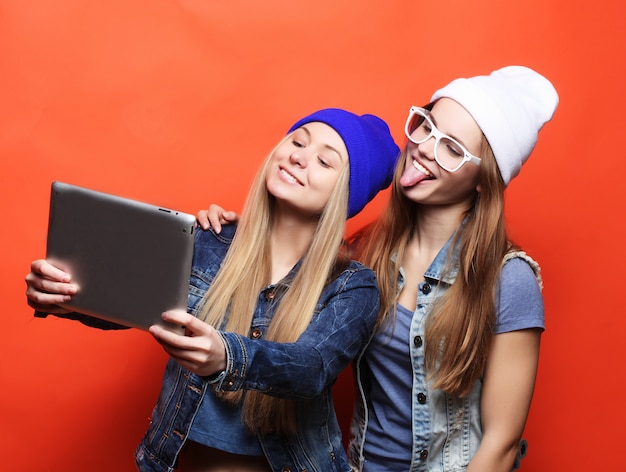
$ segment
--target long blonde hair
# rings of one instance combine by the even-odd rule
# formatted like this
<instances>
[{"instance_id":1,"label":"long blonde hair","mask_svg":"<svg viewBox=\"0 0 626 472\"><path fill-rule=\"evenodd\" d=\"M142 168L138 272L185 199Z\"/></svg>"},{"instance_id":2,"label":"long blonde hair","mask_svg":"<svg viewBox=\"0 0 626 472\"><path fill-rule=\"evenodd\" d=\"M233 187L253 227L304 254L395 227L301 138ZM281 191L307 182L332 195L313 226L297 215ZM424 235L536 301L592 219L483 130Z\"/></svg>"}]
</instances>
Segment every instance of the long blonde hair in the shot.
<instances>
[{"instance_id":1,"label":"long blonde hair","mask_svg":"<svg viewBox=\"0 0 626 472\"><path fill-rule=\"evenodd\" d=\"M270 283L271 258L270 242L275 204L274 198L267 192L265 178L272 151L257 174L248 196L235 237L221 267L203 300L199 317L214 327L246 336L249 335L258 293ZM347 262L341 252L346 222L348 200L349 163L346 163L331 194L329 201L320 215L317 227L299 270L290 287L282 297L271 321L265 339L284 343L296 341L310 323L315 313L316 305L324 288L338 264ZM227 392L220 394L226 401L243 404L242 420L252 432L294 432L296 428L295 402L270 396L259 392L251 391ZM291 136L287 135L277 147Z\"/></svg>"},{"instance_id":2,"label":"long blonde hair","mask_svg":"<svg viewBox=\"0 0 626 472\"><path fill-rule=\"evenodd\" d=\"M459 273L455 281L445 294L440 297L428 315L426 324L425 369L434 387L456 396L464 396L468 394L476 380L482 376L488 355L496 319L495 299L497 282L504 255L510 248L504 221L504 185L490 146L483 135L481 147L481 165L479 175L480 192L465 216L465 223L456 234L453 243L460 243ZM406 147L396 167L388 208L376 222L355 235L354 239L359 260L376 271L380 289L381 307L376 327L394 320L400 266L406 247L418 224L419 205L411 201L403 194L399 181L404 169L406 154Z\"/></svg>"}]
</instances>

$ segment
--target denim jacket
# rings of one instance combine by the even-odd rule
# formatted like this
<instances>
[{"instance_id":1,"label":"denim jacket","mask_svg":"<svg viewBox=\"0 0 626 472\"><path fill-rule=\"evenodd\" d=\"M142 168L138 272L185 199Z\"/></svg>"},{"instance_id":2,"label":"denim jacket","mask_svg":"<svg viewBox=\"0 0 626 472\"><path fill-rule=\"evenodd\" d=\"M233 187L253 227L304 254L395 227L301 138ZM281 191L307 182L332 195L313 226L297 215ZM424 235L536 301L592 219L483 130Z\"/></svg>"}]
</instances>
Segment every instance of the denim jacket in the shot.
<instances>
[{"instance_id":1,"label":"denim jacket","mask_svg":"<svg viewBox=\"0 0 626 472\"><path fill-rule=\"evenodd\" d=\"M464 472L476 452L482 438L482 432L480 412L481 380L477 381L468 396L460 398L449 395L440 390L432 389L424 371L424 338L426 316L436 299L446 292L458 275L458 245L455 249L452 266L444 271L451 246L451 239L443 247L424 275L424 280L418 286L419 297L410 325L410 351L412 368L412 403L413 447L411 453L410 471L449 472ZM366 348L355 362L355 374L357 395L348 452L353 472L361 470L366 459L363 452L369 412L367 406L369 372L363 360L369 355ZM540 284L538 265L523 252L508 254L505 261L512 257L521 257L531 265ZM526 441L522 440L513 470L518 469L520 460L526 453ZM398 284L398 294L404 283L404 273L401 268Z\"/></svg>"},{"instance_id":2,"label":"denim jacket","mask_svg":"<svg viewBox=\"0 0 626 472\"><path fill-rule=\"evenodd\" d=\"M297 431L295 435L273 434L259 435L259 441L273 471L345 472L350 470L341 440L341 433L335 414L330 390L338 375L361 351L371 336L379 304L379 296L374 272L356 262L350 262L344 270L326 286L317 305L316 313L309 326L295 343L270 342L263 339L275 309L274 298L289 287L298 268L298 264L286 278L277 284L266 287L259 293L249 337L221 331L227 353L227 367L216 379L209 381L186 370L170 359L167 365L160 394L152 415L148 431L136 452L137 465L141 471L172 471L203 397L213 388L219 391L257 390L277 397L297 400ZM197 315L200 303L228 250L235 232L235 226L225 226L219 235L211 231L197 231L188 306L188 312Z\"/></svg>"}]
</instances>

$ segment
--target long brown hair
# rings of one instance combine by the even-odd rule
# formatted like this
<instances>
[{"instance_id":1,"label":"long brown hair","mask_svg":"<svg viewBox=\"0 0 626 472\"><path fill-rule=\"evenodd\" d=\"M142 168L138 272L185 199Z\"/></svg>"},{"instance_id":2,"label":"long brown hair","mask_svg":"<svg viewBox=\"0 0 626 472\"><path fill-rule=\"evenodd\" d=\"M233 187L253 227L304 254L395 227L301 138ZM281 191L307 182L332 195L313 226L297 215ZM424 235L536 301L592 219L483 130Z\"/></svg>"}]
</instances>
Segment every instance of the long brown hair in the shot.
<instances>
[{"instance_id":1,"label":"long brown hair","mask_svg":"<svg viewBox=\"0 0 626 472\"><path fill-rule=\"evenodd\" d=\"M270 251L270 239L273 222L274 200L266 189L265 178L272 151L255 178L247 199L235 237L221 267L203 300L199 317L215 327L248 336L259 291L270 283L271 256ZM346 263L341 253L346 220L348 196L349 162L341 173L328 202L319 218L316 230L299 270L290 287L282 297L268 328L265 339L280 342L294 342L312 321L317 302L335 267L340 263ZM220 396L230 402L243 405L242 420L252 432L294 432L296 428L295 402L270 396L256 391L223 392Z\"/></svg>"},{"instance_id":2,"label":"long brown hair","mask_svg":"<svg viewBox=\"0 0 626 472\"><path fill-rule=\"evenodd\" d=\"M463 396L468 394L476 380L482 376L488 355L496 319L495 290L504 255L510 248L504 222L504 183L499 173L492 150L483 135L481 147L481 165L479 175L480 192L465 216L465 224L456 232L454 242L460 245L459 271L455 282L437 301L428 315L426 324L425 369L434 386L452 395ZM399 184L406 160L406 147L396 167L389 206L376 222L355 235L358 259L376 272L380 288L381 304L377 327L394 320L400 264L409 241L417 227L419 206L404 195Z\"/></svg>"}]
</instances>

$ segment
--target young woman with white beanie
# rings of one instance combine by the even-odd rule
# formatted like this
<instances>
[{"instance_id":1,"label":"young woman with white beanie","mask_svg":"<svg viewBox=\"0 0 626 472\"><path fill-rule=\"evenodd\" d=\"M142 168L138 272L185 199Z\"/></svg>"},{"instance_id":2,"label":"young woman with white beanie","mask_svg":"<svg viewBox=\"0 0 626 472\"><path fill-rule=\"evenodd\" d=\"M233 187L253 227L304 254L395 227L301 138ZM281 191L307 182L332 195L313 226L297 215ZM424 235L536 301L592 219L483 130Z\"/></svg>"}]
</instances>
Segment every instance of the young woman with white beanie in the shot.
<instances>
[{"instance_id":1,"label":"young woman with white beanie","mask_svg":"<svg viewBox=\"0 0 626 472\"><path fill-rule=\"evenodd\" d=\"M408 141L396 169L389 206L379 219L357 237L358 259L375 270L381 292L381 308L377 333L362 357L357 361L355 371L359 389L349 454L354 469L366 471L509 471L517 469L528 446L522 438L534 388L541 334L544 328L542 289L538 265L510 241L505 228L504 190L534 149L540 128L551 119L558 103L558 95L549 80L527 67L511 66L494 71L491 75L457 79L434 93L428 106L411 108L405 128Z\"/></svg>"}]
</instances>

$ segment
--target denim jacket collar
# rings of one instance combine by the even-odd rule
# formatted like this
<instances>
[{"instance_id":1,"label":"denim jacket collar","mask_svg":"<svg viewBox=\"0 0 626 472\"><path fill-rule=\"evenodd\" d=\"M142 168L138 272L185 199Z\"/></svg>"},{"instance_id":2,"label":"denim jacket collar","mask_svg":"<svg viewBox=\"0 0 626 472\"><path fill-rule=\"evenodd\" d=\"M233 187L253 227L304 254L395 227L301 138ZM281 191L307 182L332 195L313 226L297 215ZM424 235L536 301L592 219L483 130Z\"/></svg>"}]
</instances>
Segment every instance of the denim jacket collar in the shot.
<instances>
[{"instance_id":1,"label":"denim jacket collar","mask_svg":"<svg viewBox=\"0 0 626 472\"><path fill-rule=\"evenodd\" d=\"M449 268L447 265L449 258L449 253L452 247L453 242L456 235L459 230L457 230L448 240L440 250L437 255L424 274L425 278L438 282L443 282L450 286L455 281L458 274L459 268L460 237L456 242L453 248L453 253L451 258ZM405 276L404 268L400 266L400 271L398 283L398 293L403 289ZM392 257L392 261L396 263L397 257L397 252Z\"/></svg>"}]
</instances>

